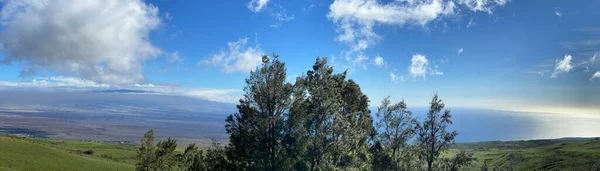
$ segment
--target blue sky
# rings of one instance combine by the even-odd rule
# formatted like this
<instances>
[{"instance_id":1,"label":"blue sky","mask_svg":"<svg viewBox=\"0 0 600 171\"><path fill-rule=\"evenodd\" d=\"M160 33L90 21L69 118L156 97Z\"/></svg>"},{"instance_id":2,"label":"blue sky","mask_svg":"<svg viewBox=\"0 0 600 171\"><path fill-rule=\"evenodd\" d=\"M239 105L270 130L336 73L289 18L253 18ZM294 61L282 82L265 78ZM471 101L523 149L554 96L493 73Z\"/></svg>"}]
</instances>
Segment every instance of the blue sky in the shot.
<instances>
[{"instance_id":1,"label":"blue sky","mask_svg":"<svg viewBox=\"0 0 600 171\"><path fill-rule=\"evenodd\" d=\"M1 89L70 90L109 89L121 88L149 90L162 93L196 97L225 102L236 102L249 71L259 64L260 54L276 52L287 63L290 80L308 70L318 56L327 57L337 71L349 70L349 78L356 80L375 106L383 97L390 96L394 100L405 99L411 106L425 106L435 91L450 106L545 112L588 114L600 114L600 19L600 2L591 0L573 2L556 0L538 1L508 0L399 0L395 1L345 0L324 1L310 0L181 1L167 0L140 1L136 0L77 1L73 0L8 0L2 2L0 37L0 57L4 64L0 66L0 85Z\"/></svg>"}]
</instances>

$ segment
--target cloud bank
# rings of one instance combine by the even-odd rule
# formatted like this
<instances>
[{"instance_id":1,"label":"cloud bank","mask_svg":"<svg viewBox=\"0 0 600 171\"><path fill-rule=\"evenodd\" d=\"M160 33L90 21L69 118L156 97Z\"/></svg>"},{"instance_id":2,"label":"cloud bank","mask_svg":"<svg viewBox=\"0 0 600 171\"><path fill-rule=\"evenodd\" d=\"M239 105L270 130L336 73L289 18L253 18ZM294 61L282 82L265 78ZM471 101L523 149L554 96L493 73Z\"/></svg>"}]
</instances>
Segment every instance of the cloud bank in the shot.
<instances>
[{"instance_id":1,"label":"cloud bank","mask_svg":"<svg viewBox=\"0 0 600 171\"><path fill-rule=\"evenodd\" d=\"M167 95L182 96L203 99L213 101L231 103L236 103L242 96L242 91L235 89L196 88L186 88L174 86L147 84L140 84L121 86L103 84L92 81L79 78L71 77L58 76L56 77L41 77L33 79L30 81L0 81L0 89L20 90L50 90L59 92L64 91L103 92L107 92L103 90L112 90L115 92L141 92L145 94Z\"/></svg>"},{"instance_id":2,"label":"cloud bank","mask_svg":"<svg viewBox=\"0 0 600 171\"><path fill-rule=\"evenodd\" d=\"M73 76L96 82L120 85L134 84L144 80L143 69L143 62L161 54L161 50L153 46L149 40L149 33L159 27L161 20L157 8L140 0L106 0L102 1L92 0L6 0L0 1L3 5L0 14L0 19L4 29L0 33L0 50L5 54L4 61L20 61L33 68L48 69L63 75Z\"/></svg>"}]
</instances>

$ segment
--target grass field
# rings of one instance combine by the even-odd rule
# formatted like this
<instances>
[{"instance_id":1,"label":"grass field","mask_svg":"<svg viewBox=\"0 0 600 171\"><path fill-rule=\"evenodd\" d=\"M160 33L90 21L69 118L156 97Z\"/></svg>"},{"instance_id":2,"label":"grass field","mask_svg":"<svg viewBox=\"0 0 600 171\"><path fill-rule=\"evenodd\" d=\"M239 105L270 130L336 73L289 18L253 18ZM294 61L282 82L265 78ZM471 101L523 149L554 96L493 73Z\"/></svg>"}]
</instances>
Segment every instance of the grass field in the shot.
<instances>
[{"instance_id":1,"label":"grass field","mask_svg":"<svg viewBox=\"0 0 600 171\"><path fill-rule=\"evenodd\" d=\"M101 170L134 170L137 146L133 145L110 144L97 142L66 141L14 136L0 135L0 170L44 170L51 171L84 170L88 171ZM578 170L586 171L596 167L600 168L600 141L591 141L586 139L574 141L556 140L544 140L522 141L466 143L457 144L443 156L451 156L459 150L465 149L473 152L478 160L471 165L460 170L480 170L486 160L491 171L494 167L505 169L511 168L515 170ZM176 150L181 151L182 147Z\"/></svg>"},{"instance_id":2,"label":"grass field","mask_svg":"<svg viewBox=\"0 0 600 171\"><path fill-rule=\"evenodd\" d=\"M134 159L137 147L132 145L126 145L108 144L92 142L60 141L25 137L5 136L0 136L0 170L45 170L49 171L84 170L94 171L95 170L135 170ZM93 154L87 154L84 152L92 150Z\"/></svg>"},{"instance_id":3,"label":"grass field","mask_svg":"<svg viewBox=\"0 0 600 171\"><path fill-rule=\"evenodd\" d=\"M463 144L459 144L449 153L453 153L460 149L464 149L471 150L475 154L477 161L471 166L464 169L466 170L481 170L482 165L487 161L490 170L495 167L506 169L512 168L514 170L562 170L587 171L595 169L600 169L600 141L565 142L558 140L536 140L532 141L493 142L487 142Z\"/></svg>"}]
</instances>

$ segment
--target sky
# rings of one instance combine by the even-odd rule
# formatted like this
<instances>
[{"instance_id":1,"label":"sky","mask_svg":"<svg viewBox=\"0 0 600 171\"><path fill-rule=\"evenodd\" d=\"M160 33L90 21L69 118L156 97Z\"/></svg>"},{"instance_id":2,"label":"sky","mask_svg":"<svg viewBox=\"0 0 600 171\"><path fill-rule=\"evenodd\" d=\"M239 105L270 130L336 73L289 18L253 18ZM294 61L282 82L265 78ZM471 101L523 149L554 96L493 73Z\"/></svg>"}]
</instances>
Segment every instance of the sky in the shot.
<instances>
[{"instance_id":1,"label":"sky","mask_svg":"<svg viewBox=\"0 0 600 171\"><path fill-rule=\"evenodd\" d=\"M133 0L0 0L0 89L11 91L87 91L110 89L132 89L168 95L186 96L234 104L241 97L245 79L260 63L261 55L277 53L286 64L290 83L310 69L317 57L326 57L337 72L348 71L348 78L356 80L375 106L387 95L394 101L405 100L409 106L426 106L436 91L448 106L457 107L573 114L600 114L600 19L600 1L590 0L569 1L549 0L381 0L237 0L233 1Z\"/></svg>"}]
</instances>

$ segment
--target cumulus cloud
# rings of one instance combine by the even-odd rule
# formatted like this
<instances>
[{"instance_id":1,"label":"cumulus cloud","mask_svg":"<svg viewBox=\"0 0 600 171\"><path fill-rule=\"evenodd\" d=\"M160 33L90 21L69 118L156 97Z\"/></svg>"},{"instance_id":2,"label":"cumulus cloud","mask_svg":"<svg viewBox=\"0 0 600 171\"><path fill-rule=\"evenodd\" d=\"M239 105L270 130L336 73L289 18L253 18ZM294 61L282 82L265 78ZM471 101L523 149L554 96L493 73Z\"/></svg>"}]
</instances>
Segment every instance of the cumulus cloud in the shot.
<instances>
[{"instance_id":1,"label":"cumulus cloud","mask_svg":"<svg viewBox=\"0 0 600 171\"><path fill-rule=\"evenodd\" d=\"M416 2L404 3L397 1L384 4L379 1L365 0L335 0L330 6L330 12L326 15L329 19L339 26L338 31L340 34L336 39L339 41L351 44L352 51L359 51L367 48L376 40L380 38L373 30L373 26L381 24L402 26L406 24L424 25L440 16L452 14L454 11L454 2L443 2L439 0Z\"/></svg>"},{"instance_id":2,"label":"cumulus cloud","mask_svg":"<svg viewBox=\"0 0 600 171\"><path fill-rule=\"evenodd\" d=\"M381 56L377 56L373 61L375 65L380 66L378 67L382 67L385 66L385 62L384 60Z\"/></svg>"},{"instance_id":3,"label":"cumulus cloud","mask_svg":"<svg viewBox=\"0 0 600 171\"><path fill-rule=\"evenodd\" d=\"M237 41L228 43L228 51L222 51L211 56L212 57L203 61L206 65L207 64L220 67L222 71L226 73L243 72L248 72L254 69L261 64L261 58L264 53L259 44L257 44L253 47L247 47L248 38L242 38Z\"/></svg>"},{"instance_id":4,"label":"cumulus cloud","mask_svg":"<svg viewBox=\"0 0 600 171\"><path fill-rule=\"evenodd\" d=\"M4 55L4 61L21 61L27 65L51 70L60 74L78 77L100 83L121 84L134 84L144 79L142 62L160 55L161 50L153 46L149 40L149 33L160 25L161 21L157 8L140 0L107 0L103 1L89 0L5 0L0 1L3 5L0 14L0 18L3 28L0 34L1 50Z\"/></svg>"},{"instance_id":5,"label":"cumulus cloud","mask_svg":"<svg viewBox=\"0 0 600 171\"><path fill-rule=\"evenodd\" d=\"M409 74L410 75L414 78L423 77L421 78L425 79L427 75L436 76L443 75L444 73L438 69L440 63L445 60L439 60L429 61L424 55L420 54L416 54L412 56L411 60L411 64L408 68Z\"/></svg>"},{"instance_id":6,"label":"cumulus cloud","mask_svg":"<svg viewBox=\"0 0 600 171\"><path fill-rule=\"evenodd\" d=\"M458 50L457 48L457 54L460 55L464 52L464 49L463 48L459 48Z\"/></svg>"},{"instance_id":7,"label":"cumulus cloud","mask_svg":"<svg viewBox=\"0 0 600 171\"><path fill-rule=\"evenodd\" d=\"M248 3L247 4L247 8L253 12L258 13L256 12L261 12L266 6L269 1L270 0L252 0Z\"/></svg>"},{"instance_id":8,"label":"cumulus cloud","mask_svg":"<svg viewBox=\"0 0 600 171\"><path fill-rule=\"evenodd\" d=\"M573 66L571 64L572 56L567 54L566 54L562 60L557 60L554 71L551 76L552 78L556 78L559 74L566 73L572 70L573 68Z\"/></svg>"},{"instance_id":9,"label":"cumulus cloud","mask_svg":"<svg viewBox=\"0 0 600 171\"><path fill-rule=\"evenodd\" d=\"M176 63L182 63L184 62L184 58L180 56L178 51L176 51L171 53L166 57L166 61L171 64Z\"/></svg>"},{"instance_id":10,"label":"cumulus cloud","mask_svg":"<svg viewBox=\"0 0 600 171\"><path fill-rule=\"evenodd\" d=\"M441 0L399 0L390 2L386 2L371 0L335 0L330 6L327 18L337 25L337 30L338 34L336 40L349 45L349 50L344 53L349 58L358 58L365 49L369 48L382 39L375 31L375 26L394 26L401 27L409 25L424 27L429 23L435 20L448 16L452 16L458 12L458 5L463 6L473 11L484 11L490 13L494 7L505 5L509 0L451 0L447 1Z\"/></svg>"},{"instance_id":11,"label":"cumulus cloud","mask_svg":"<svg viewBox=\"0 0 600 171\"><path fill-rule=\"evenodd\" d=\"M411 64L408 68L409 74L414 77L421 77L425 78L426 72L427 74L428 61L426 57L420 54L415 54L417 55L413 55L411 60Z\"/></svg>"},{"instance_id":12,"label":"cumulus cloud","mask_svg":"<svg viewBox=\"0 0 600 171\"><path fill-rule=\"evenodd\" d=\"M598 71L594 73L590 79L590 80L599 79L600 81L600 71Z\"/></svg>"}]
</instances>

